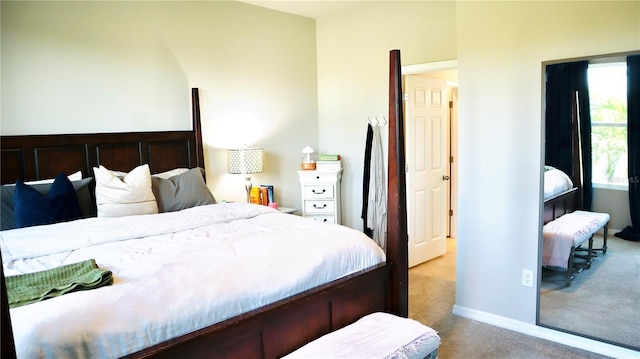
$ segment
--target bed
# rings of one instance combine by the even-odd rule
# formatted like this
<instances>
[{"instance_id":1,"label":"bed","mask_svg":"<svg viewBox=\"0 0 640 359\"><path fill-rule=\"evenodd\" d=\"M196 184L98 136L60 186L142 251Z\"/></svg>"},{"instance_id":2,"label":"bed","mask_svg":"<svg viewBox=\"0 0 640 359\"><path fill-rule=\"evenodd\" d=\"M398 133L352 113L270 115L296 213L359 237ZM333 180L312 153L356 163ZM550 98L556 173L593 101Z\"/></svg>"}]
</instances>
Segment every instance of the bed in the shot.
<instances>
[{"instance_id":1,"label":"bed","mask_svg":"<svg viewBox=\"0 0 640 359\"><path fill-rule=\"evenodd\" d=\"M404 136L401 95L400 52L394 49L390 54L389 81L389 116L388 247L386 255L364 239L362 235L345 227L315 223L265 207L246 204L203 204L172 212L115 218L107 223L95 217L0 232L3 245L3 262L1 300L2 310L2 358L15 358L29 352L29 346L47 342L57 344L56 350L43 345L37 350L83 356L88 353L102 357L159 358L187 357L192 358L273 358L282 356L325 334L354 322L367 314L382 311L406 317L408 313L408 281L405 180L404 173ZM192 89L192 131L59 135L2 136L2 185L20 180L39 180L80 171L83 178L91 177L98 166L131 174L146 165L150 174L164 173L179 168L197 170L205 167L201 134L198 89ZM35 303L9 309L5 276L72 262L95 257L99 267L112 272L113 284L69 294ZM340 270L319 252L326 242L340 242L341 247L361 246L356 251L365 255L357 258L341 251L336 260L348 266ZM225 234L224 241L208 245L208 252L195 245L195 239L208 238L218 233ZM229 288L248 291L243 300L224 299ZM252 271L233 259L241 253L259 266ZM285 284L275 284L256 275L262 272L274 272ZM311 247L312 259L297 260L294 254ZM167 292L164 281L184 286L180 292ZM240 280L224 284L229 274L243 272ZM78 338L73 325L61 324L71 322L88 331ZM212 301L221 299L228 310L218 310ZM76 313L52 314L73 305ZM304 272L307 279L290 276L293 272ZM128 285L139 290L135 295L123 289ZM45 323L31 324L35 317L43 317ZM196 272L208 272L207 278L194 277ZM315 266L303 267L301 262L315 262ZM329 240L345 236L352 238L344 241ZM42 241L44 235L59 241ZM152 252L160 254L160 258L147 256ZM95 192L89 191L92 200L96 200ZM92 335L100 340L86 339Z\"/></svg>"},{"instance_id":2,"label":"bed","mask_svg":"<svg viewBox=\"0 0 640 359\"><path fill-rule=\"evenodd\" d=\"M543 197L545 201L571 189L574 188L573 182L569 176L564 172L552 166L547 165L544 169L544 192Z\"/></svg>"},{"instance_id":3,"label":"bed","mask_svg":"<svg viewBox=\"0 0 640 359\"><path fill-rule=\"evenodd\" d=\"M543 186L543 199L544 203L543 212L543 224L546 224L553 220L582 207L581 193L582 177L580 154L578 105L577 91L572 98L572 166L571 173L567 173L560 170L549 165L544 165Z\"/></svg>"},{"instance_id":4,"label":"bed","mask_svg":"<svg viewBox=\"0 0 640 359\"><path fill-rule=\"evenodd\" d=\"M544 175L544 208L543 219L545 224L559 217L576 209L575 203L579 188L575 186L566 173L556 169L545 170ZM549 181L554 184L550 185L546 184Z\"/></svg>"}]
</instances>

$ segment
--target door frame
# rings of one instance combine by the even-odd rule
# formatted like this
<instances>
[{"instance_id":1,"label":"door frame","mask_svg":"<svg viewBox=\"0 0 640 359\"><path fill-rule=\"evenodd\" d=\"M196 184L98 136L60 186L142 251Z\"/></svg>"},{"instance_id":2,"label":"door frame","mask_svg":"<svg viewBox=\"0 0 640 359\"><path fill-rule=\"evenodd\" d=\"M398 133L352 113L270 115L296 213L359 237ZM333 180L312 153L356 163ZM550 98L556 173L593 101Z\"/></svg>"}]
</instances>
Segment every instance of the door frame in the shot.
<instances>
[{"instance_id":1,"label":"door frame","mask_svg":"<svg viewBox=\"0 0 640 359\"><path fill-rule=\"evenodd\" d=\"M438 71L445 70L458 69L458 64L457 60L450 60L448 61L432 62L428 63L424 63L409 65L405 65L401 67L402 75L408 75L421 73Z\"/></svg>"}]
</instances>

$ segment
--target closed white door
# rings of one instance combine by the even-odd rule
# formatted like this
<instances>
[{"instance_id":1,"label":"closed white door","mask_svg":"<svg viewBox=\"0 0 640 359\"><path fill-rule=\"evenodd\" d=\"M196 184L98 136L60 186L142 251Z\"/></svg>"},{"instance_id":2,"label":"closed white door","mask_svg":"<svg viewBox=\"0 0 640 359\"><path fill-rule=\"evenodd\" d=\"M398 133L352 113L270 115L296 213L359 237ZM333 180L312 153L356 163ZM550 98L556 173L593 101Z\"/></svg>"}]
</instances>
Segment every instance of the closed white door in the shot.
<instances>
[{"instance_id":1,"label":"closed white door","mask_svg":"<svg viewBox=\"0 0 640 359\"><path fill-rule=\"evenodd\" d=\"M407 188L409 251L409 267L414 266L446 253L446 246L448 214L449 164L448 158L449 104L445 80L405 75L405 112L406 134Z\"/></svg>"}]
</instances>

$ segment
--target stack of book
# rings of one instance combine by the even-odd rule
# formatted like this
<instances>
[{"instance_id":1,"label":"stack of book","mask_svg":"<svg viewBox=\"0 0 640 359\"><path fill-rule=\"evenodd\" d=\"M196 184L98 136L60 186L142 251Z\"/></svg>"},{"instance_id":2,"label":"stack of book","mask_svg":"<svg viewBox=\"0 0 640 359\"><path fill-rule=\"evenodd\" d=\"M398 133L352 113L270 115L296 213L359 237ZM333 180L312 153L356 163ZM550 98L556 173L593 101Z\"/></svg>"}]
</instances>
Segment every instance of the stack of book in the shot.
<instances>
[{"instance_id":1,"label":"stack of book","mask_svg":"<svg viewBox=\"0 0 640 359\"><path fill-rule=\"evenodd\" d=\"M336 154L320 154L318 160L321 161L337 161L341 160L341 156Z\"/></svg>"},{"instance_id":2,"label":"stack of book","mask_svg":"<svg viewBox=\"0 0 640 359\"><path fill-rule=\"evenodd\" d=\"M338 171L342 169L341 160L341 156L336 154L320 154L316 163L316 171Z\"/></svg>"},{"instance_id":3,"label":"stack of book","mask_svg":"<svg viewBox=\"0 0 640 359\"><path fill-rule=\"evenodd\" d=\"M250 202L256 204L268 206L270 202L271 203L275 203L274 190L274 185L261 185L258 187L252 187L250 194Z\"/></svg>"}]
</instances>

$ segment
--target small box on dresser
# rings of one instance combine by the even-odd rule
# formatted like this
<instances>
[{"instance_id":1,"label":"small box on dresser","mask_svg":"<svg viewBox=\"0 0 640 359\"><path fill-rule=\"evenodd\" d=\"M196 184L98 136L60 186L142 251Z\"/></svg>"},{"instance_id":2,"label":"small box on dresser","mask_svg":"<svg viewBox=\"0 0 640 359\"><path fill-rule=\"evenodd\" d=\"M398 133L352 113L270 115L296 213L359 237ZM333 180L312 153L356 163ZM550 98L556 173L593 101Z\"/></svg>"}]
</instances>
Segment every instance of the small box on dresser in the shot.
<instances>
[{"instance_id":1,"label":"small box on dresser","mask_svg":"<svg viewBox=\"0 0 640 359\"><path fill-rule=\"evenodd\" d=\"M333 162L316 168L316 170L304 170L298 171L299 179L301 186L302 216L325 222L332 223L341 224L340 185L342 170L340 161L318 161L320 165L323 162Z\"/></svg>"}]
</instances>

